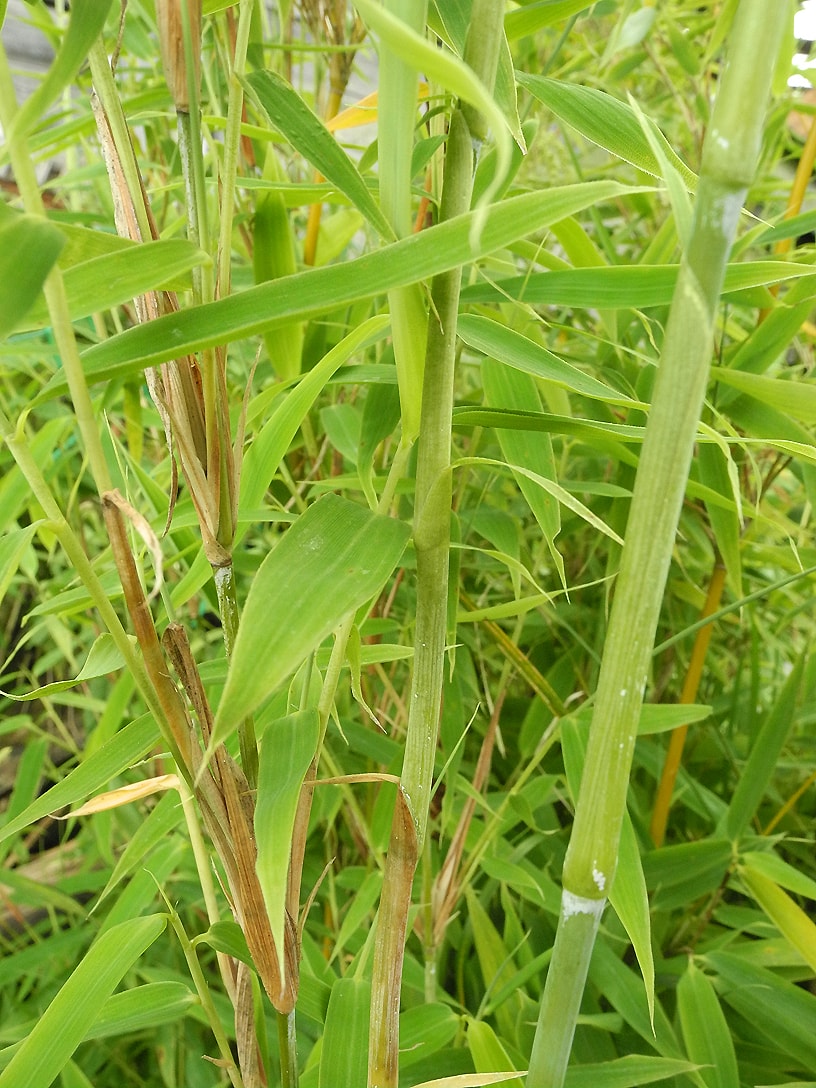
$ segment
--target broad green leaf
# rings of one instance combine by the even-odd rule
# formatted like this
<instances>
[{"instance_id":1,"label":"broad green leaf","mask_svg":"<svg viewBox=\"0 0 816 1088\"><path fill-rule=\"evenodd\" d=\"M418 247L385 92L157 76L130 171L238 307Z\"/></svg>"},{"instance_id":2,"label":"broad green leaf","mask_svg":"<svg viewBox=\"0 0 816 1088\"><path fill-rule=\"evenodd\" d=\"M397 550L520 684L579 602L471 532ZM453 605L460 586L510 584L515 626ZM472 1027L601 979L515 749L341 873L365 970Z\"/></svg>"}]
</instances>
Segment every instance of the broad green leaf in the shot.
<instances>
[{"instance_id":1,"label":"broad green leaf","mask_svg":"<svg viewBox=\"0 0 816 1088\"><path fill-rule=\"evenodd\" d=\"M730 386L779 411L805 423L812 424L816 421L816 383L804 380L774 378L733 369L714 366L711 370L712 376L717 382Z\"/></svg>"},{"instance_id":2,"label":"broad green leaf","mask_svg":"<svg viewBox=\"0 0 816 1088\"><path fill-rule=\"evenodd\" d=\"M474 212L450 220L351 261L307 271L251 288L210 304L190 308L129 329L87 350L83 355L88 381L93 382L123 377L181 355L265 332L293 320L310 318L346 304L379 295L395 287L428 279L438 273L470 262L585 208L644 190L601 181L528 193L507 199L486 211L478 238L472 245L469 237L476 221ZM57 375L40 396L59 396L65 391L65 378Z\"/></svg>"},{"instance_id":3,"label":"broad green leaf","mask_svg":"<svg viewBox=\"0 0 816 1088\"><path fill-rule=\"evenodd\" d=\"M671 1058L642 1055L633 1055L604 1062L570 1066L566 1073L565 1088L634 1088L641 1085L651 1085L670 1078L690 1075L696 1071L696 1067L693 1063Z\"/></svg>"},{"instance_id":4,"label":"broad green leaf","mask_svg":"<svg viewBox=\"0 0 816 1088\"><path fill-rule=\"evenodd\" d=\"M387 333L389 325L388 317L377 316L364 322L345 337L333 348L282 398L251 444L244 458L241 477L240 510L254 510L261 505L264 495L290 444L315 400L331 376L357 351L369 342L376 341Z\"/></svg>"},{"instance_id":5,"label":"broad green leaf","mask_svg":"<svg viewBox=\"0 0 816 1088\"><path fill-rule=\"evenodd\" d=\"M376 595L400 559L411 529L395 519L381 517L334 494L322 497L291 525L258 569L248 594L216 719L210 748L226 739L241 720L256 709L337 626L344 617ZM258 653L261 647L265 666L258 668Z\"/></svg>"},{"instance_id":6,"label":"broad green leaf","mask_svg":"<svg viewBox=\"0 0 816 1088\"><path fill-rule=\"evenodd\" d=\"M627 105L604 92L578 83L567 83L535 75L518 72L517 82L559 117L587 138L619 158L656 177L661 177L660 165L652 151L634 111ZM656 124L650 119L646 121L669 163L675 168L689 189L695 189L697 180L695 175L678 156Z\"/></svg>"},{"instance_id":7,"label":"broad green leaf","mask_svg":"<svg viewBox=\"0 0 816 1088\"><path fill-rule=\"evenodd\" d=\"M318 1088L339 1088L343 1086L362 1085L366 1083L368 1060L368 1046L371 987L370 981L353 978L339 978L332 986L326 1016L321 1052Z\"/></svg>"},{"instance_id":8,"label":"broad green leaf","mask_svg":"<svg viewBox=\"0 0 816 1088\"><path fill-rule=\"evenodd\" d=\"M740 1080L731 1033L713 986L709 980L690 957L686 970L680 979L677 990L678 1011L687 1053L690 1059L701 1067L699 1073L708 1088L733 1088Z\"/></svg>"},{"instance_id":9,"label":"broad green leaf","mask_svg":"<svg viewBox=\"0 0 816 1088\"><path fill-rule=\"evenodd\" d=\"M460 1019L448 1005L437 1002L428 1003L407 1009L400 1014L400 1068L407 1068L439 1051L453 1040L460 1026Z\"/></svg>"},{"instance_id":10,"label":"broad green leaf","mask_svg":"<svg viewBox=\"0 0 816 1088\"><path fill-rule=\"evenodd\" d=\"M774 924L816 973L816 925L794 901L777 883L749 867L741 867L740 877L752 896Z\"/></svg>"},{"instance_id":11,"label":"broad green leaf","mask_svg":"<svg viewBox=\"0 0 816 1088\"><path fill-rule=\"evenodd\" d=\"M596 0L538 0L512 10L505 16L505 28L508 40L513 41L522 37L534 34L539 30L549 26L557 25L593 6Z\"/></svg>"},{"instance_id":12,"label":"broad green leaf","mask_svg":"<svg viewBox=\"0 0 816 1088\"><path fill-rule=\"evenodd\" d=\"M812 1030L816 1019L816 996L803 988L785 980L771 971L743 960L737 953L716 951L707 954L701 959L719 975L714 984L727 1003L746 1019L755 1031L778 1053L790 1056L805 1069L816 1069L816 1033Z\"/></svg>"},{"instance_id":13,"label":"broad green leaf","mask_svg":"<svg viewBox=\"0 0 816 1088\"><path fill-rule=\"evenodd\" d=\"M468 346L513 368L538 378L553 382L570 391L595 399L610 403L635 407L639 404L602 382L585 373L528 338L491 319L467 314L460 317L457 327L457 334ZM509 404L505 407L522 407Z\"/></svg>"},{"instance_id":14,"label":"broad green leaf","mask_svg":"<svg viewBox=\"0 0 816 1088\"><path fill-rule=\"evenodd\" d=\"M0 830L0 843L45 816L64 807L85 799L144 757L159 739L159 729L151 715L145 714L129 724L74 769L60 782L47 791Z\"/></svg>"},{"instance_id":15,"label":"broad green leaf","mask_svg":"<svg viewBox=\"0 0 816 1088\"><path fill-rule=\"evenodd\" d=\"M15 329L34 304L50 271L56 260L64 243L64 238L58 228L44 219L24 214L0 227L0 281L4 285L0 297L0 341Z\"/></svg>"},{"instance_id":16,"label":"broad green leaf","mask_svg":"<svg viewBox=\"0 0 816 1088\"><path fill-rule=\"evenodd\" d=\"M638 735L648 735L670 731L682 725L703 721L710 717L713 708L700 704L662 704L644 703L641 709L638 725ZM569 718L588 730L592 716L592 706L578 708Z\"/></svg>"},{"instance_id":17,"label":"broad green leaf","mask_svg":"<svg viewBox=\"0 0 816 1088\"><path fill-rule=\"evenodd\" d=\"M123 667L124 661L114 641L113 636L108 633L103 633L95 641L82 668L76 678L62 681L55 681L22 695L1 692L5 697L20 702L49 697L89 680L112 673Z\"/></svg>"},{"instance_id":18,"label":"broad green leaf","mask_svg":"<svg viewBox=\"0 0 816 1088\"><path fill-rule=\"evenodd\" d=\"M252 960L243 931L238 924L232 921L222 921L213 924L206 932L193 939L193 946L203 943L252 967Z\"/></svg>"},{"instance_id":19,"label":"broad green leaf","mask_svg":"<svg viewBox=\"0 0 816 1088\"><path fill-rule=\"evenodd\" d=\"M509 297L533 306L549 305L596 309L634 308L639 309L669 305L673 296L678 270L676 265L622 265L542 272L479 283L462 289L462 302L507 302ZM727 294L812 275L812 266L771 260L730 264L726 270L722 293Z\"/></svg>"},{"instance_id":20,"label":"broad green leaf","mask_svg":"<svg viewBox=\"0 0 816 1088\"><path fill-rule=\"evenodd\" d=\"M740 867L760 875L799 895L816 901L816 881L803 872L786 862L775 853L769 852L750 851L740 855Z\"/></svg>"},{"instance_id":21,"label":"broad green leaf","mask_svg":"<svg viewBox=\"0 0 816 1088\"><path fill-rule=\"evenodd\" d=\"M111 0L73 0L70 6L70 21L57 53L42 81L17 114L8 137L9 142L22 138L32 130L64 88L69 85L87 59L89 51L104 27Z\"/></svg>"},{"instance_id":22,"label":"broad green leaf","mask_svg":"<svg viewBox=\"0 0 816 1088\"><path fill-rule=\"evenodd\" d=\"M0 1088L48 1088L104 1010L116 986L137 960L165 929L167 917L159 914L141 918L134 918L104 933L91 947L53 1000L0 1077Z\"/></svg>"},{"instance_id":23,"label":"broad green leaf","mask_svg":"<svg viewBox=\"0 0 816 1088\"><path fill-rule=\"evenodd\" d=\"M325 126L307 106L298 92L283 78L271 70L251 72L246 81L255 94L273 126L321 173L347 196L384 239L393 240L394 232L355 165Z\"/></svg>"},{"instance_id":24,"label":"broad green leaf","mask_svg":"<svg viewBox=\"0 0 816 1088\"><path fill-rule=\"evenodd\" d=\"M115 250L111 253L93 258L66 270L63 277L71 319L76 320L123 304L146 292L166 287L191 269L209 260L207 255L182 238L132 245L125 253ZM37 305L19 326L19 330L34 329L48 325L49 319L45 304Z\"/></svg>"},{"instance_id":25,"label":"broad green leaf","mask_svg":"<svg viewBox=\"0 0 816 1088\"><path fill-rule=\"evenodd\" d=\"M643 867L647 886L653 893L655 906L668 909L673 905L690 902L719 886L732 860L732 848L729 840L713 838L664 847L650 851L643 856Z\"/></svg>"},{"instance_id":26,"label":"broad green leaf","mask_svg":"<svg viewBox=\"0 0 816 1088\"><path fill-rule=\"evenodd\" d=\"M795 713L805 665L806 653L800 657L786 681L773 707L769 710L756 738L739 780L724 820L724 831L732 840L736 840L744 833L753 817L774 774L777 763L795 719Z\"/></svg>"},{"instance_id":27,"label":"broad green leaf","mask_svg":"<svg viewBox=\"0 0 816 1088\"><path fill-rule=\"evenodd\" d=\"M270 921L270 926L277 950L283 949L285 930L285 905L293 829L303 780L317 750L320 733L319 717L316 709L308 709L273 721L267 725L260 743L258 782L254 822L257 851L256 869ZM282 970L285 965L281 956Z\"/></svg>"},{"instance_id":28,"label":"broad green leaf","mask_svg":"<svg viewBox=\"0 0 816 1088\"><path fill-rule=\"evenodd\" d=\"M188 1014L190 1010L200 1005L200 998L187 986L181 982L163 981L137 986L123 992L114 994L108 999L93 1026L85 1036L86 1040L120 1036L126 1034L154 1029L164 1024L171 1023Z\"/></svg>"},{"instance_id":29,"label":"broad green leaf","mask_svg":"<svg viewBox=\"0 0 816 1088\"><path fill-rule=\"evenodd\" d=\"M468 1018L467 1035L467 1044L477 1072L484 1073L497 1072L510 1069L514 1064L492 1027L484 1021ZM522 1079L514 1078L503 1082L513 1088L523 1088Z\"/></svg>"},{"instance_id":30,"label":"broad green leaf","mask_svg":"<svg viewBox=\"0 0 816 1088\"><path fill-rule=\"evenodd\" d=\"M516 972L516 966L511 957L511 950L506 948L501 936L487 913L470 887L466 887L465 892L468 909L468 915L472 928L474 941L485 990L489 993L506 983ZM512 1037L519 1009L518 1002L518 995L514 994L502 1005L495 1009L494 1013L498 1025L503 1035Z\"/></svg>"}]
</instances>

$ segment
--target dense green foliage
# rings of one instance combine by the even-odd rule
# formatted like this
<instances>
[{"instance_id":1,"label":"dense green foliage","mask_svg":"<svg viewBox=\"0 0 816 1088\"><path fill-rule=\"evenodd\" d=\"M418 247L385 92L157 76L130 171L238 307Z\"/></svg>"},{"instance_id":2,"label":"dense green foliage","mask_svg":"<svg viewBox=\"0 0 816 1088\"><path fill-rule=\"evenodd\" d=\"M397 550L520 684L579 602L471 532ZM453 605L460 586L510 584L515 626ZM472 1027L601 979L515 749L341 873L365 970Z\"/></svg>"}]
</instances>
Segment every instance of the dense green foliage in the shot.
<instances>
[{"instance_id":1,"label":"dense green foliage","mask_svg":"<svg viewBox=\"0 0 816 1088\"><path fill-rule=\"evenodd\" d=\"M0 53L0 160L15 169L0 210L0 590L3 771L0 1087L286 1085L363 1088L370 1054L369 1006L387 998L376 921L386 872L388 934L402 944L393 902L407 912L406 960L391 989L399 1004L399 1085L528 1068L561 906L561 885L634 483L680 260L690 237L703 147L739 0L453 2L330 3L205 2L200 50L187 14L174 30L202 74L161 72L155 3L73 0L70 15L31 6L59 53L41 89L18 114ZM793 4L775 0L786 17L758 159L713 317L712 370L674 545L634 748L617 872L592 956L566 1084L734 1086L816 1082L816 900L812 505L816 498L812 213L789 197L802 146L790 130ZM344 90L354 63L371 73L375 41L390 65L379 96L354 110L362 91ZM672 730L689 726L675 783L661 783ZM120 173L105 164L90 99L93 83ZM39 187L31 167L60 155L61 171ZM471 178L470 139L489 133ZM720 139L740 143L740 121Z\"/></svg>"}]
</instances>

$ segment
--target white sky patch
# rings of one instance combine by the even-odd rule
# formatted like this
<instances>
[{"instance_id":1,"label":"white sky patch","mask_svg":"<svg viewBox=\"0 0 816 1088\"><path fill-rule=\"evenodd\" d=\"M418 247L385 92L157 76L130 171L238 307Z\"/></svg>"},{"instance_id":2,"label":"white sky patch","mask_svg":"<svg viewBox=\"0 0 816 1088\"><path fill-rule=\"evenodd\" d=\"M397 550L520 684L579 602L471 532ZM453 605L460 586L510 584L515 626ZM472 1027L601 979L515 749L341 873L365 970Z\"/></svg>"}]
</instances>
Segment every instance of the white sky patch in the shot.
<instances>
[{"instance_id":1,"label":"white sky patch","mask_svg":"<svg viewBox=\"0 0 816 1088\"><path fill-rule=\"evenodd\" d=\"M794 19L794 30L797 40L816 40L816 0L804 0L800 8L796 13ZM816 68L816 58L809 57L805 54L795 54L793 60L794 67L804 74L794 75L788 81L790 86L810 87L813 81L805 73L813 72Z\"/></svg>"}]
</instances>

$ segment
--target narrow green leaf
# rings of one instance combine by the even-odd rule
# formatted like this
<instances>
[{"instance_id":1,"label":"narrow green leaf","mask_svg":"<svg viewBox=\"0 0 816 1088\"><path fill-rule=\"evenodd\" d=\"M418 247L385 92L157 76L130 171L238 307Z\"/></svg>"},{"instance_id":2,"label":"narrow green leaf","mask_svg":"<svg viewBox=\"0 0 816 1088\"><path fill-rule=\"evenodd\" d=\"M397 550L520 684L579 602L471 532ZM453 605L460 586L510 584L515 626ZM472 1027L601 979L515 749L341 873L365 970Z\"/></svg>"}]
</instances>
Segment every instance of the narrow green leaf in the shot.
<instances>
[{"instance_id":1,"label":"narrow green leaf","mask_svg":"<svg viewBox=\"0 0 816 1088\"><path fill-rule=\"evenodd\" d=\"M183 812L177 791L170 791L159 801L129 839L93 909L95 910L120 881L130 874L156 845L170 835L183 819Z\"/></svg>"},{"instance_id":2,"label":"narrow green leaf","mask_svg":"<svg viewBox=\"0 0 816 1088\"><path fill-rule=\"evenodd\" d=\"M605 402L635 407L638 403L618 392L606 384L588 375L540 345L494 320L479 316L465 314L460 317L457 327L457 334L468 346L517 370L557 384L570 391Z\"/></svg>"},{"instance_id":3,"label":"narrow green leaf","mask_svg":"<svg viewBox=\"0 0 816 1088\"><path fill-rule=\"evenodd\" d=\"M111 253L94 257L65 271L63 277L71 319L76 320L129 302L140 294L169 286L193 268L209 260L206 254L182 238L133 245L124 253L116 249ZM36 306L19 326L19 330L36 329L50 324L47 310L44 303Z\"/></svg>"},{"instance_id":4,"label":"narrow green leaf","mask_svg":"<svg viewBox=\"0 0 816 1088\"><path fill-rule=\"evenodd\" d=\"M291 321L312 317L346 304L379 295L395 287L428 279L440 272L466 264L584 208L644 190L640 187L622 186L614 182L600 181L522 194L487 209L478 239L472 245L470 237L475 221L475 213L457 217L351 261L307 271L248 289L207 305L190 308L135 327L87 350L82 356L89 382L124 377L183 354L262 333ZM64 377L56 375L40 396L61 396L65 388Z\"/></svg>"},{"instance_id":5,"label":"narrow green leaf","mask_svg":"<svg viewBox=\"0 0 816 1088\"><path fill-rule=\"evenodd\" d=\"M747 962L736 953L716 951L706 954L703 959L719 976L715 984L725 1001L750 1023L752 1027L776 1052L790 1056L805 1069L816 1069L816 1034L812 1029L816 1019L816 996L803 988L781 978L771 971Z\"/></svg>"},{"instance_id":6,"label":"narrow green leaf","mask_svg":"<svg viewBox=\"0 0 816 1088\"><path fill-rule=\"evenodd\" d=\"M802 654L785 683L774 705L767 714L754 743L741 775L724 820L725 833L733 840L737 840L746 830L758 807L774 773L778 759L794 721L796 708L805 665L806 654Z\"/></svg>"},{"instance_id":7,"label":"narrow green leaf","mask_svg":"<svg viewBox=\"0 0 816 1088\"><path fill-rule=\"evenodd\" d=\"M17 114L8 137L9 142L21 138L31 131L65 87L69 85L87 59L89 51L104 27L111 0L73 0L70 7L70 19L67 30L56 55L42 81Z\"/></svg>"},{"instance_id":8,"label":"narrow green leaf","mask_svg":"<svg viewBox=\"0 0 816 1088\"><path fill-rule=\"evenodd\" d=\"M126 991L114 994L108 999L93 1026L85 1036L86 1040L113 1037L157 1028L165 1024L170 1024L188 1014L191 1009L200 1005L199 997L186 985L180 982L164 981L134 987Z\"/></svg>"},{"instance_id":9,"label":"narrow green leaf","mask_svg":"<svg viewBox=\"0 0 816 1088\"><path fill-rule=\"evenodd\" d=\"M136 961L164 930L167 918L160 914L130 920L104 933L90 949L51 1003L20 1049L0 1076L0 1088L47 1088L91 1029L108 1002L115 987Z\"/></svg>"},{"instance_id":10,"label":"narrow green leaf","mask_svg":"<svg viewBox=\"0 0 816 1088\"><path fill-rule=\"evenodd\" d=\"M524 476L552 495L557 501L605 535L622 544L621 538L592 511L576 499L557 483L520 465L510 465L489 458L473 457L465 457L457 461L455 467L471 465L485 465L505 469L509 468L514 474Z\"/></svg>"},{"instance_id":11,"label":"narrow green leaf","mask_svg":"<svg viewBox=\"0 0 816 1088\"><path fill-rule=\"evenodd\" d=\"M677 995L679 1016L687 1052L690 1059L702 1067L699 1072L707 1088L733 1088L740 1080L731 1033L711 982L695 965L693 960L689 959L688 965L678 984Z\"/></svg>"},{"instance_id":12,"label":"narrow green leaf","mask_svg":"<svg viewBox=\"0 0 816 1088\"><path fill-rule=\"evenodd\" d=\"M713 378L718 382L729 386L805 423L812 424L816 421L816 383L806 380L774 378L733 369L714 366L711 371Z\"/></svg>"},{"instance_id":13,"label":"narrow green leaf","mask_svg":"<svg viewBox=\"0 0 816 1088\"><path fill-rule=\"evenodd\" d=\"M95 641L82 668L76 678L62 681L55 681L22 695L1 692L5 697L20 702L49 697L86 681L117 671L124 666L124 661L110 633L103 633Z\"/></svg>"},{"instance_id":14,"label":"narrow green leaf","mask_svg":"<svg viewBox=\"0 0 816 1088\"><path fill-rule=\"evenodd\" d=\"M641 709L638 725L638 736L648 735L670 731L684 724L691 724L705 720L711 716L712 707L701 704L660 704L644 703ZM592 715L592 706L580 707L569 717L584 728L588 730Z\"/></svg>"},{"instance_id":15,"label":"narrow green leaf","mask_svg":"<svg viewBox=\"0 0 816 1088\"><path fill-rule=\"evenodd\" d=\"M84 800L105 785L113 778L143 758L159 739L159 729L151 715L145 714L129 724L85 760L62 780L41 796L0 830L0 843L42 817L80 800Z\"/></svg>"},{"instance_id":16,"label":"narrow green leaf","mask_svg":"<svg viewBox=\"0 0 816 1088\"><path fill-rule=\"evenodd\" d=\"M816 881L803 872L786 862L775 853L767 852L750 851L740 855L741 868L745 868L762 876L797 894L816 901Z\"/></svg>"},{"instance_id":17,"label":"narrow green leaf","mask_svg":"<svg viewBox=\"0 0 816 1088\"><path fill-rule=\"evenodd\" d=\"M633 947L640 967L647 999L650 1021L654 1022L655 988L655 971L652 947L649 900L637 840L630 816L626 811L623 819L619 849L618 865L609 895L609 899L628 935Z\"/></svg>"},{"instance_id":18,"label":"narrow green leaf","mask_svg":"<svg viewBox=\"0 0 816 1088\"><path fill-rule=\"evenodd\" d=\"M210 748L226 739L241 721L275 690L348 614L376 595L398 562L411 532L408 526L398 521L374 515L362 507L332 494L319 499L287 530L257 572L247 598L214 727ZM258 647L263 647L264 668L258 668Z\"/></svg>"},{"instance_id":19,"label":"narrow green leaf","mask_svg":"<svg viewBox=\"0 0 816 1088\"><path fill-rule=\"evenodd\" d=\"M284 79L271 70L251 72L246 81L256 96L271 123L313 166L346 195L384 239L391 241L395 234L354 163L321 121L307 106L298 92Z\"/></svg>"},{"instance_id":20,"label":"narrow green leaf","mask_svg":"<svg viewBox=\"0 0 816 1088\"><path fill-rule=\"evenodd\" d=\"M41 522L35 522L21 528L5 533L0 541L0 600L4 597L26 551ZM0 235L0 246L3 239Z\"/></svg>"},{"instance_id":21,"label":"narrow green leaf","mask_svg":"<svg viewBox=\"0 0 816 1088\"><path fill-rule=\"evenodd\" d=\"M331 376L356 352L369 342L375 342L387 333L389 325L388 317L378 316L366 321L350 332L315 365L279 403L252 442L244 458L241 477L240 510L254 511L261 505L264 495L290 444L315 400Z\"/></svg>"},{"instance_id":22,"label":"narrow green leaf","mask_svg":"<svg viewBox=\"0 0 816 1088\"><path fill-rule=\"evenodd\" d=\"M477 1072L482 1073L498 1072L512 1068L513 1062L492 1027L483 1020L468 1019L467 1036L467 1043ZM524 1088L521 1079L516 1078L503 1082L511 1088Z\"/></svg>"},{"instance_id":23,"label":"narrow green leaf","mask_svg":"<svg viewBox=\"0 0 816 1088\"><path fill-rule=\"evenodd\" d=\"M371 981L353 978L340 978L332 985L322 1041L318 1084L319 1088L338 1088L342 1086L365 1085L367 1076L369 1020L371 997Z\"/></svg>"},{"instance_id":24,"label":"narrow green leaf","mask_svg":"<svg viewBox=\"0 0 816 1088\"><path fill-rule=\"evenodd\" d=\"M254 820L257 849L256 870L263 894L276 947L281 950L284 946L285 922L285 904L293 828L303 780L317 750L320 732L319 717L316 709L308 709L273 721L266 727L260 745L257 797Z\"/></svg>"},{"instance_id":25,"label":"narrow green leaf","mask_svg":"<svg viewBox=\"0 0 816 1088\"><path fill-rule=\"evenodd\" d=\"M56 260L64 243L64 238L58 228L44 219L23 215L0 227L0 281L4 284L0 295L0 341L14 330L35 303L45 280ZM21 261L21 254L25 254L25 259Z\"/></svg>"},{"instance_id":26,"label":"narrow green leaf","mask_svg":"<svg viewBox=\"0 0 816 1088\"><path fill-rule=\"evenodd\" d=\"M603 309L630 308L640 309L668 305L672 299L677 278L678 265L622 265L542 272L479 283L463 288L461 296L463 302L506 302L510 298L535 306L548 305ZM812 266L771 260L730 264L726 270L722 293L727 294L812 275Z\"/></svg>"},{"instance_id":27,"label":"narrow green leaf","mask_svg":"<svg viewBox=\"0 0 816 1088\"><path fill-rule=\"evenodd\" d=\"M693 1063L677 1059L644 1055L633 1055L605 1062L571 1066L566 1073L565 1088L634 1088L641 1085L649 1085L674 1077L688 1076L696 1071L696 1067Z\"/></svg>"},{"instance_id":28,"label":"narrow green leaf","mask_svg":"<svg viewBox=\"0 0 816 1088\"><path fill-rule=\"evenodd\" d=\"M505 27L507 36L510 41L534 34L539 30L549 26L557 25L593 6L596 0L535 0L511 11L505 17Z\"/></svg>"},{"instance_id":29,"label":"narrow green leaf","mask_svg":"<svg viewBox=\"0 0 816 1088\"><path fill-rule=\"evenodd\" d=\"M802 957L816 973L816 925L794 901L772 880L759 872L743 866L740 870L740 876L750 893L765 913Z\"/></svg>"},{"instance_id":30,"label":"narrow green leaf","mask_svg":"<svg viewBox=\"0 0 816 1088\"><path fill-rule=\"evenodd\" d=\"M729 507L717 503L707 502L706 509L719 551L724 561L731 589L737 598L743 597L740 547L742 531L740 512L735 502ZM727 499L736 500L739 496L738 486L735 494L733 474L728 470L735 467L729 451L728 461L722 447L712 443L704 443L699 446L695 460L701 482L714 492Z\"/></svg>"},{"instance_id":31,"label":"narrow green leaf","mask_svg":"<svg viewBox=\"0 0 816 1088\"><path fill-rule=\"evenodd\" d=\"M542 406L533 377L504 365L495 359L487 357L482 364L482 380L486 399L489 406L513 410L540 412ZM510 465L523 467L536 475L556 483L556 467L549 435L535 436L528 432L502 429L497 433L504 458ZM566 588L566 579L563 558L554 543L561 529L560 508L555 498L524 474L514 472L515 479L531 510L545 539L562 584Z\"/></svg>"},{"instance_id":32,"label":"narrow green leaf","mask_svg":"<svg viewBox=\"0 0 816 1088\"><path fill-rule=\"evenodd\" d=\"M576 83L567 83L527 73L517 73L518 82L554 113L590 140L616 156L657 177L661 177L660 167L632 108L602 91ZM697 182L696 176L678 156L656 124L649 119L647 123L669 162L678 172L689 189L695 190Z\"/></svg>"}]
</instances>

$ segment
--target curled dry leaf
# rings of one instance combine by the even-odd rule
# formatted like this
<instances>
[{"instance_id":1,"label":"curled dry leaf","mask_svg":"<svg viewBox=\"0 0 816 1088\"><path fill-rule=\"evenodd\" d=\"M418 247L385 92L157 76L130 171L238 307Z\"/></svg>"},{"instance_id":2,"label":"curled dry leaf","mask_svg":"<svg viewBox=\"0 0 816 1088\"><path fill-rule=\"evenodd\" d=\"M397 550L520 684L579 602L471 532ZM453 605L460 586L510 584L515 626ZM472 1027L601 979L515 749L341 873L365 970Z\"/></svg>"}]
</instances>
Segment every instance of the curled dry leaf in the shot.
<instances>
[{"instance_id":1,"label":"curled dry leaf","mask_svg":"<svg viewBox=\"0 0 816 1088\"><path fill-rule=\"evenodd\" d=\"M171 773L144 780L140 782L127 785L99 795L65 815L56 817L56 819L65 820L74 817L92 814L121 806L151 795L171 789L179 789L179 779L176 774Z\"/></svg>"}]
</instances>

